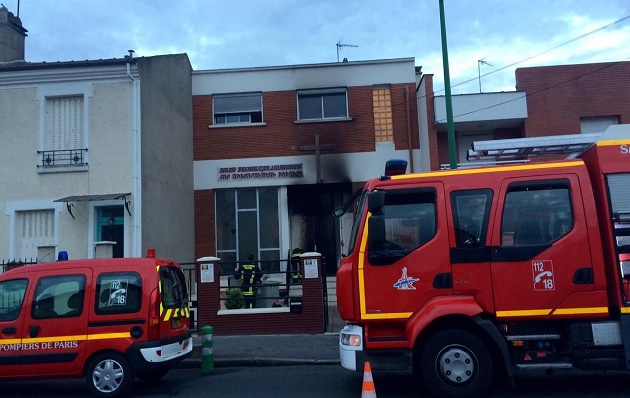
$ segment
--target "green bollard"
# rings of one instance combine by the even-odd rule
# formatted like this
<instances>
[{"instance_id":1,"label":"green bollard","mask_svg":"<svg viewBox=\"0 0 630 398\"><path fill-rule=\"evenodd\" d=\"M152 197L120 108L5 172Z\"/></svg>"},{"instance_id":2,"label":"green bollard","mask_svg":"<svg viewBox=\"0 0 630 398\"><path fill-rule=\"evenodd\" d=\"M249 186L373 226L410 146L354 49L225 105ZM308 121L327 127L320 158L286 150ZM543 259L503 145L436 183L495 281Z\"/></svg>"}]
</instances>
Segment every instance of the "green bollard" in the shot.
<instances>
[{"instance_id":1,"label":"green bollard","mask_svg":"<svg viewBox=\"0 0 630 398\"><path fill-rule=\"evenodd\" d=\"M213 373L214 366L213 359L213 328L210 326L203 326L201 330L202 338L202 374L209 374Z\"/></svg>"}]
</instances>

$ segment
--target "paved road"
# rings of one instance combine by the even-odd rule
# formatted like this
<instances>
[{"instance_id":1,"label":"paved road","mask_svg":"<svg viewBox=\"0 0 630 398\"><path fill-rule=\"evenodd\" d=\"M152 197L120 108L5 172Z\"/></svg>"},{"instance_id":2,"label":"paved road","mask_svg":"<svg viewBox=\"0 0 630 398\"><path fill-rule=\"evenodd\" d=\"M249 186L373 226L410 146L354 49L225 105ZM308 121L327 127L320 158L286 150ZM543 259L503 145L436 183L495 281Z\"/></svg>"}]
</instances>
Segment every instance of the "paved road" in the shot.
<instances>
[{"instance_id":1,"label":"paved road","mask_svg":"<svg viewBox=\"0 0 630 398\"><path fill-rule=\"evenodd\" d=\"M345 398L361 396L362 375L344 370L338 365L326 365L306 366L295 366L241 367L215 369L215 374L205 376L195 369L177 369L168 374L160 383L136 383L128 397L183 398L219 397L232 398L321 398ZM600 373L574 374L551 377L546 376L521 378L517 380L517 389L513 390L510 384L504 381L497 381L486 396L489 398L509 397L530 398L626 398L630 389L630 374L617 372L608 374ZM58 381L0 381L1 396L8 398L48 398L85 397L88 393L83 380ZM409 377L389 374L374 374L377 397L382 398L414 398L431 396L427 390Z\"/></svg>"}]
</instances>

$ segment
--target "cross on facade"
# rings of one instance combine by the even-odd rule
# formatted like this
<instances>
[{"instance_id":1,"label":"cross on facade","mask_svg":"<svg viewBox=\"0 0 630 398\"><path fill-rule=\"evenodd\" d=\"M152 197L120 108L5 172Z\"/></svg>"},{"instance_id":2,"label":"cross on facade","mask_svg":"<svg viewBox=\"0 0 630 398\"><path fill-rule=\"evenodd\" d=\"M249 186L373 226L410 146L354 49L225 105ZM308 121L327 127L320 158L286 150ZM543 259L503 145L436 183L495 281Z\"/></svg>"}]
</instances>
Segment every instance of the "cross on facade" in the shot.
<instances>
[{"instance_id":1,"label":"cross on facade","mask_svg":"<svg viewBox=\"0 0 630 398\"><path fill-rule=\"evenodd\" d=\"M316 182L317 184L321 183L321 150L330 150L335 148L335 144L324 144L320 145L319 140L319 135L315 135L315 145L301 146L300 149L302 151L315 151L316 163Z\"/></svg>"}]
</instances>

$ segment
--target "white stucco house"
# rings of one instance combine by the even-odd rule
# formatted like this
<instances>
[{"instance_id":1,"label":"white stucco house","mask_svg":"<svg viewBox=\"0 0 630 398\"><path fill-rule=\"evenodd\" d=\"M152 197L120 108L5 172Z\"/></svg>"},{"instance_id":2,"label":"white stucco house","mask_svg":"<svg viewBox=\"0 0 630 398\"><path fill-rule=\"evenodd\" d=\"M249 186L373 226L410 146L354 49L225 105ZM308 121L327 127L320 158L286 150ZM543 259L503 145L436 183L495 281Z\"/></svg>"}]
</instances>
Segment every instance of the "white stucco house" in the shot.
<instances>
[{"instance_id":1,"label":"white stucco house","mask_svg":"<svg viewBox=\"0 0 630 398\"><path fill-rule=\"evenodd\" d=\"M156 248L157 255L182 262L194 260L194 213L191 65L186 54L133 58L133 52L118 59L35 63L25 62L23 45L26 33L19 20L4 8L0 12L0 165L0 259L36 259L41 262L55 260L60 251L66 251L70 258L117 257L143 256L148 247Z\"/></svg>"}]
</instances>

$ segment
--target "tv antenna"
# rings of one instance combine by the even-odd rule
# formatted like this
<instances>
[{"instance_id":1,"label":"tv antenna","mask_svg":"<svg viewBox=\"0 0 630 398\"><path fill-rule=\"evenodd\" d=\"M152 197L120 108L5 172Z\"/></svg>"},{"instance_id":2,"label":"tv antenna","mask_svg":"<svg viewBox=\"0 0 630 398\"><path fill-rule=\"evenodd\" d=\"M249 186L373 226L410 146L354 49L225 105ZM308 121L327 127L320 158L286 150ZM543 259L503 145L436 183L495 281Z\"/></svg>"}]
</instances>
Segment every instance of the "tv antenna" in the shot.
<instances>
[{"instance_id":1,"label":"tv antenna","mask_svg":"<svg viewBox=\"0 0 630 398\"><path fill-rule=\"evenodd\" d=\"M480 66L483 65L492 66L492 65L485 61L485 57L483 58L482 58L477 61L478 63L478 71L479 87L479 91L481 94L482 90L481 85L481 81L480 76L481 78L480 71Z\"/></svg>"},{"instance_id":2,"label":"tv antenna","mask_svg":"<svg viewBox=\"0 0 630 398\"><path fill-rule=\"evenodd\" d=\"M341 47L359 47L358 45L348 44L342 44L340 39L336 45L337 49L337 62L339 62L339 51Z\"/></svg>"}]
</instances>

